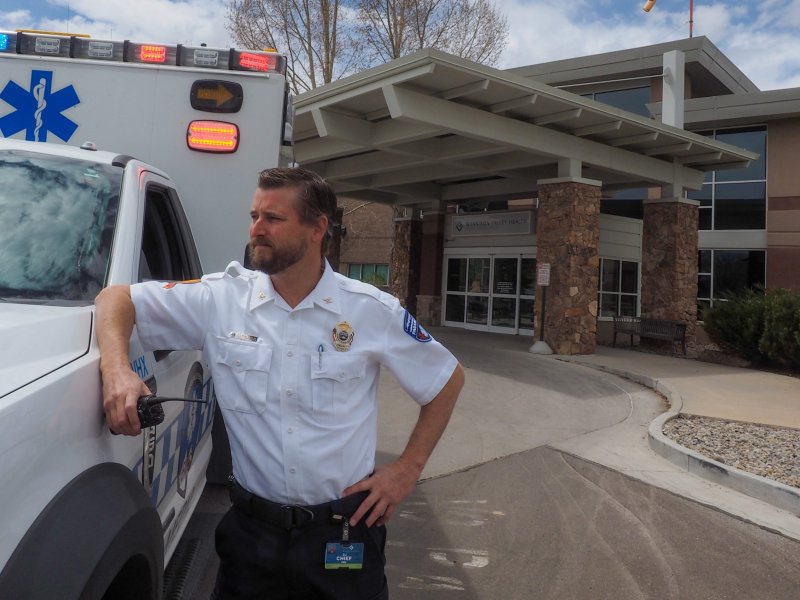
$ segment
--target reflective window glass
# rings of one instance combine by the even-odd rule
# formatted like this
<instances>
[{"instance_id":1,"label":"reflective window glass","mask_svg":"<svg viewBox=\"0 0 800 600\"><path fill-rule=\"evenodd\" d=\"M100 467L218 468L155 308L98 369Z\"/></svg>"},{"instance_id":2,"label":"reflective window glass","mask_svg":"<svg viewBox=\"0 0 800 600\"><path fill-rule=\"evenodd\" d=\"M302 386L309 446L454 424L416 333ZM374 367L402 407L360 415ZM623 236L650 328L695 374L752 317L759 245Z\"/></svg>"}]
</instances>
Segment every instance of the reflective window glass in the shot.
<instances>
[{"instance_id":1,"label":"reflective window glass","mask_svg":"<svg viewBox=\"0 0 800 600\"><path fill-rule=\"evenodd\" d=\"M629 89L594 93L594 99L609 105L637 114L650 118L650 114L646 106L650 101L650 87L640 87Z\"/></svg>"},{"instance_id":2,"label":"reflective window glass","mask_svg":"<svg viewBox=\"0 0 800 600\"><path fill-rule=\"evenodd\" d=\"M496 258L494 262L494 273L493 294L514 295L517 293L517 276L518 258Z\"/></svg>"},{"instance_id":3,"label":"reflective window glass","mask_svg":"<svg viewBox=\"0 0 800 600\"><path fill-rule=\"evenodd\" d=\"M466 279L467 259L463 258L450 258L448 262L447 291L465 291L467 283Z\"/></svg>"},{"instance_id":4,"label":"reflective window glass","mask_svg":"<svg viewBox=\"0 0 800 600\"><path fill-rule=\"evenodd\" d=\"M714 230L741 230L766 229L766 184L762 182L753 183L743 183L721 184L715 186Z\"/></svg>"},{"instance_id":5,"label":"reflective window glass","mask_svg":"<svg viewBox=\"0 0 800 600\"><path fill-rule=\"evenodd\" d=\"M521 286L520 293L524 295L535 295L536 273L536 259L530 258L521 258Z\"/></svg>"},{"instance_id":6,"label":"reflective window glass","mask_svg":"<svg viewBox=\"0 0 800 600\"><path fill-rule=\"evenodd\" d=\"M751 162L747 167L739 169L723 170L716 171L715 176L716 181L733 181L762 180L766 178L766 137L767 133L764 127L731 130L718 130L716 134L716 140L739 147L759 154L759 158Z\"/></svg>"},{"instance_id":7,"label":"reflective window glass","mask_svg":"<svg viewBox=\"0 0 800 600\"><path fill-rule=\"evenodd\" d=\"M602 260L602 275L601 290L609 292L619 292L619 261L613 260Z\"/></svg>"},{"instance_id":8,"label":"reflective window glass","mask_svg":"<svg viewBox=\"0 0 800 600\"><path fill-rule=\"evenodd\" d=\"M445 310L445 320L453 322L464 322L465 302L465 296L461 295L452 295L448 294L446 297Z\"/></svg>"}]
</instances>

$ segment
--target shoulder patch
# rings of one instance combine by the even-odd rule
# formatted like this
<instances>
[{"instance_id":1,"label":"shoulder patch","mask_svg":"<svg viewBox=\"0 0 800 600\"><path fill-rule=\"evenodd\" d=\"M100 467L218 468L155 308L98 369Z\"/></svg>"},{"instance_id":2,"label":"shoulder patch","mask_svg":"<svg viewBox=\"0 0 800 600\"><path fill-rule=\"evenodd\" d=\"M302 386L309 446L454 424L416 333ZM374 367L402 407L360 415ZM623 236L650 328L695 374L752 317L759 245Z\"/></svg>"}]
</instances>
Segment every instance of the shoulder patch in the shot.
<instances>
[{"instance_id":1,"label":"shoulder patch","mask_svg":"<svg viewBox=\"0 0 800 600\"><path fill-rule=\"evenodd\" d=\"M404 314L404 331L418 342L429 342L432 340L432 336L419 324L413 315L406 310Z\"/></svg>"}]
</instances>

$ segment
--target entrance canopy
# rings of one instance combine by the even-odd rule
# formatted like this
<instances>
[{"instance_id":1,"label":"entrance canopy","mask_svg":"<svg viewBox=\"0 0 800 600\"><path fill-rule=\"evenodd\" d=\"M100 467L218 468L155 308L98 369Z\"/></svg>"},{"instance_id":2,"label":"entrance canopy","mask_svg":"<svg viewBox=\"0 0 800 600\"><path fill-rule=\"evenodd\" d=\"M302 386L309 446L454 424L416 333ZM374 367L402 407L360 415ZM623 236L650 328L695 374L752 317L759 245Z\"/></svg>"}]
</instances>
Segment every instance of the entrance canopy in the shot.
<instances>
[{"instance_id":1,"label":"entrance canopy","mask_svg":"<svg viewBox=\"0 0 800 600\"><path fill-rule=\"evenodd\" d=\"M537 181L566 176L600 181L606 189L646 186L701 187L705 170L742 167L758 155L504 71L498 70L434 50L424 50L301 95L295 99L295 160L326 178L341 195L402 206L425 208L451 203L531 197L536 194Z\"/></svg>"}]
</instances>

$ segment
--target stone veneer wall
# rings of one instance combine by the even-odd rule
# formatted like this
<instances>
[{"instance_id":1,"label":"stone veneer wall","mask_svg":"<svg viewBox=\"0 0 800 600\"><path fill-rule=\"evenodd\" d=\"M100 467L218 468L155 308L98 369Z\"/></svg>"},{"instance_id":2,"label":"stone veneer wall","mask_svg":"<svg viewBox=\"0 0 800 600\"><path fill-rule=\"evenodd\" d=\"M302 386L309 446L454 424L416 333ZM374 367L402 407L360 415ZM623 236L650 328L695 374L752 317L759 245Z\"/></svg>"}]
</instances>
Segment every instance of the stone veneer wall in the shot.
<instances>
[{"instance_id":1,"label":"stone veneer wall","mask_svg":"<svg viewBox=\"0 0 800 600\"><path fill-rule=\"evenodd\" d=\"M687 324L687 345L692 345L696 338L697 304L698 218L697 201L673 200L646 200L644 205L642 247L641 300L641 316L683 321Z\"/></svg>"},{"instance_id":2,"label":"stone veneer wall","mask_svg":"<svg viewBox=\"0 0 800 600\"><path fill-rule=\"evenodd\" d=\"M390 290L411 313L416 313L417 307L417 295L419 291L422 232L422 221L418 219L395 219L394 230L389 271L390 275Z\"/></svg>"},{"instance_id":3,"label":"stone veneer wall","mask_svg":"<svg viewBox=\"0 0 800 600\"><path fill-rule=\"evenodd\" d=\"M421 294L417 296L416 318L424 327L441 326L442 308L442 297Z\"/></svg>"},{"instance_id":4,"label":"stone veneer wall","mask_svg":"<svg viewBox=\"0 0 800 600\"><path fill-rule=\"evenodd\" d=\"M544 339L556 354L566 355L594 353L596 343L599 260L598 248L599 242L600 186L576 182L539 184L539 206L537 214L537 266L547 262L551 265L550 284L546 298ZM541 317L541 289L539 287L535 304L535 338L539 340Z\"/></svg>"}]
</instances>

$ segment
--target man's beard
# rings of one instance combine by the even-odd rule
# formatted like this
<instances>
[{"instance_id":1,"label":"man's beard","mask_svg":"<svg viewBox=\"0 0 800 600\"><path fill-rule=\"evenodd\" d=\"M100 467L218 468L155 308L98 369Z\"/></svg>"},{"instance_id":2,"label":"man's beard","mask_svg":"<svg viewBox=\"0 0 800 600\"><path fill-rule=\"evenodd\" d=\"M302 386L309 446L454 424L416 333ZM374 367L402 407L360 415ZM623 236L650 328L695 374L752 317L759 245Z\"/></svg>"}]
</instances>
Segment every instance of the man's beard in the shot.
<instances>
[{"instance_id":1,"label":"man's beard","mask_svg":"<svg viewBox=\"0 0 800 600\"><path fill-rule=\"evenodd\" d=\"M288 245L283 247L269 246L271 253L270 257L258 253L259 248L258 244L267 241L263 238L252 238L250 248L250 256L251 264L254 269L262 271L268 274L277 274L292 266L301 260L307 251L308 243L304 238L300 238L298 242L293 245Z\"/></svg>"}]
</instances>

